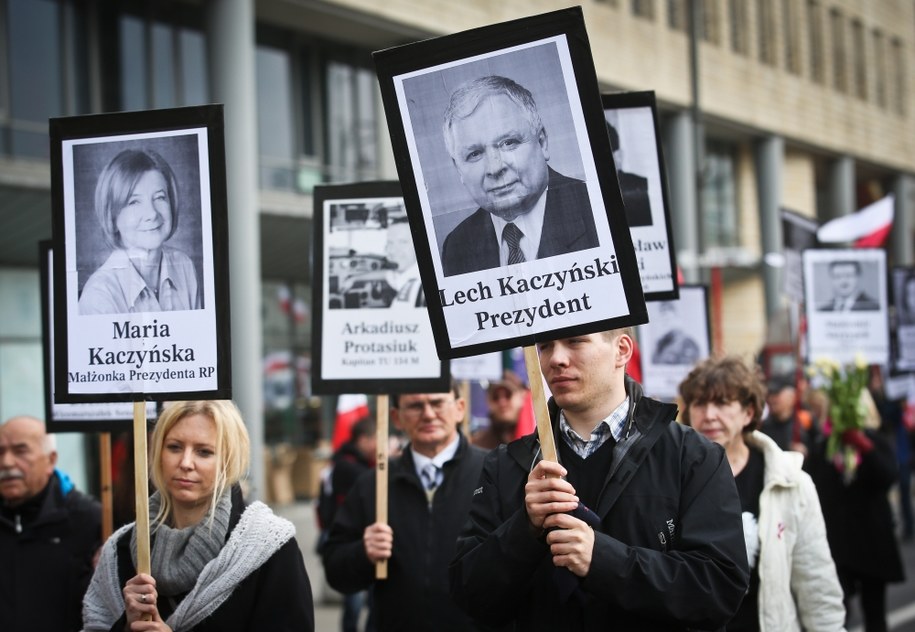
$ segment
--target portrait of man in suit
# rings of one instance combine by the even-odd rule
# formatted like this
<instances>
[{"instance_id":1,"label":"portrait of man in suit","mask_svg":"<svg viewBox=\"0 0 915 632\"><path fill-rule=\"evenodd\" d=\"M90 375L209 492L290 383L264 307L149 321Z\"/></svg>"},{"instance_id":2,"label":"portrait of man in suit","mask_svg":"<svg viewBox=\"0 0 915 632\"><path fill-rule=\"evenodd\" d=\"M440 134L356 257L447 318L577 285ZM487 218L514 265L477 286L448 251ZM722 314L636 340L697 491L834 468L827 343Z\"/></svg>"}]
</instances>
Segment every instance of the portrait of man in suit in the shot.
<instances>
[{"instance_id":1,"label":"portrait of man in suit","mask_svg":"<svg viewBox=\"0 0 915 632\"><path fill-rule=\"evenodd\" d=\"M820 304L819 311L832 312L865 311L875 311L880 309L880 302L869 295L860 287L862 271L860 262L853 260L834 260L828 264L828 275L832 290L832 299Z\"/></svg>"},{"instance_id":2,"label":"portrait of man in suit","mask_svg":"<svg viewBox=\"0 0 915 632\"><path fill-rule=\"evenodd\" d=\"M648 192L648 179L639 175L623 171L619 168L622 163L622 153L618 131L607 121L607 127L610 138L614 161L617 168L617 174L623 199L627 221L630 227L648 226L652 225L652 218L650 202Z\"/></svg>"},{"instance_id":3,"label":"portrait of man in suit","mask_svg":"<svg viewBox=\"0 0 915 632\"><path fill-rule=\"evenodd\" d=\"M492 75L468 81L454 91L444 115L443 128L444 142L462 182L479 209L456 226L443 241L441 259L445 276L474 272L549 257L600 246L585 182L559 174L548 165L550 157L548 135L530 91L509 78Z\"/></svg>"}]
</instances>

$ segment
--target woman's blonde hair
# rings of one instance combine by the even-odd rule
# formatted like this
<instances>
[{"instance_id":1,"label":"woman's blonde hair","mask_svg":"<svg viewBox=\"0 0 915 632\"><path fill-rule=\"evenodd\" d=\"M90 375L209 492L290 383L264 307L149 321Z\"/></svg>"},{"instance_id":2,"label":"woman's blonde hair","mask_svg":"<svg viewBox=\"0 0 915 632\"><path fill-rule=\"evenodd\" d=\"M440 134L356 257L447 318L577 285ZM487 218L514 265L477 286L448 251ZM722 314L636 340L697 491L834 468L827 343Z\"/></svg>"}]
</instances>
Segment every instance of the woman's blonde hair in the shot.
<instances>
[{"instance_id":1,"label":"woman's blonde hair","mask_svg":"<svg viewBox=\"0 0 915 632\"><path fill-rule=\"evenodd\" d=\"M209 509L211 522L216 504L225 491L240 481L248 471L250 459L250 440L240 412L236 405L230 400L179 401L169 404L158 418L151 440L152 448L150 475L153 484L160 493L161 501L159 510L153 520L155 527L161 524L171 515L172 505L161 464L162 453L167 435L176 424L189 416L202 415L213 420L216 432L215 456L217 463L215 486Z\"/></svg>"}]
</instances>

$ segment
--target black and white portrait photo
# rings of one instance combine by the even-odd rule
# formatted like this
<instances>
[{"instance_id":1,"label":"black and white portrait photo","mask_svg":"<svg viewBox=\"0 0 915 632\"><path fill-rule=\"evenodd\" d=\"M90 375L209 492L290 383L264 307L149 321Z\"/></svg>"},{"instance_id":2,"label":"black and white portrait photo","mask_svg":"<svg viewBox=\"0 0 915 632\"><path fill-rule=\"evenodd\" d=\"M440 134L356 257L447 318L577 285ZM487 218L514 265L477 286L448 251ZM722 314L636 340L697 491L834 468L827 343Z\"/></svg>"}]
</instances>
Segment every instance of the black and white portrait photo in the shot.
<instances>
[{"instance_id":1,"label":"black and white portrait photo","mask_svg":"<svg viewBox=\"0 0 915 632\"><path fill-rule=\"evenodd\" d=\"M895 318L894 337L894 368L899 371L910 371L915 370L915 267L905 266L897 266L892 269L891 278Z\"/></svg>"},{"instance_id":2,"label":"black and white portrait photo","mask_svg":"<svg viewBox=\"0 0 915 632\"><path fill-rule=\"evenodd\" d=\"M313 323L313 388L316 393L381 392L405 392L422 387L447 389L447 365L438 358L410 228L399 184L395 181L316 186L314 190L315 210L313 299L320 306Z\"/></svg>"},{"instance_id":3,"label":"black and white portrait photo","mask_svg":"<svg viewBox=\"0 0 915 632\"><path fill-rule=\"evenodd\" d=\"M441 357L458 358L531 343L554 333L643 322L646 316L638 267L615 175L597 167L613 162L580 6L375 52L374 57L408 215L424 283L438 350ZM555 275L573 283L548 281Z\"/></svg>"},{"instance_id":4,"label":"black and white portrait photo","mask_svg":"<svg viewBox=\"0 0 915 632\"><path fill-rule=\"evenodd\" d=\"M184 135L150 139L101 142L76 146L73 151L77 231L77 265L80 277L79 310L81 314L137 313L202 309L203 305L199 165L196 135Z\"/></svg>"},{"instance_id":5,"label":"black and white portrait photo","mask_svg":"<svg viewBox=\"0 0 915 632\"><path fill-rule=\"evenodd\" d=\"M672 300L678 298L678 285L666 181L655 95L649 91L602 94L602 100L607 131L613 153L613 161L625 208L625 213L637 259L643 291L647 301Z\"/></svg>"},{"instance_id":6,"label":"black and white portrait photo","mask_svg":"<svg viewBox=\"0 0 915 632\"><path fill-rule=\"evenodd\" d=\"M884 365L889 362L889 341L886 254L883 249L851 249L807 249L802 254L805 301L807 321L808 361L826 358L842 363L854 362L860 356L868 363Z\"/></svg>"},{"instance_id":7,"label":"black and white portrait photo","mask_svg":"<svg viewBox=\"0 0 915 632\"><path fill-rule=\"evenodd\" d=\"M711 351L710 326L708 307L707 287L698 285L684 285L679 288L680 298L670 301L655 301L648 303L650 322L637 328L641 354L642 375L645 391L655 397L672 400L677 396L679 384L699 361L709 356Z\"/></svg>"},{"instance_id":8,"label":"black and white portrait photo","mask_svg":"<svg viewBox=\"0 0 915 632\"><path fill-rule=\"evenodd\" d=\"M59 118L50 120L55 300L55 373L54 396L58 403L73 404L161 399L228 398L231 392L231 363L228 298L228 206L226 195L222 105L204 106Z\"/></svg>"}]
</instances>

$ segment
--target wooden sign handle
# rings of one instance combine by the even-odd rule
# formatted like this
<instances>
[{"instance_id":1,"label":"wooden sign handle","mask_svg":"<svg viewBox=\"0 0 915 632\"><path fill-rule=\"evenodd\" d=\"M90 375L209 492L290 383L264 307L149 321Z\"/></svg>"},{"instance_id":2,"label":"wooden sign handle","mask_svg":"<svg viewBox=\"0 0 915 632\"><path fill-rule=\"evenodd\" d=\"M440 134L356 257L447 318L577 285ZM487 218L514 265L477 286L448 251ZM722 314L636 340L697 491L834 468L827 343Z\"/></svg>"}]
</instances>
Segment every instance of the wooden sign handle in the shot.
<instances>
[{"instance_id":1,"label":"wooden sign handle","mask_svg":"<svg viewBox=\"0 0 915 632\"><path fill-rule=\"evenodd\" d=\"M136 507L137 568L138 573L150 573L149 510L148 495L147 434L146 405L145 401L136 401L134 405L133 429L134 437L134 464Z\"/></svg>"},{"instance_id":2,"label":"wooden sign handle","mask_svg":"<svg viewBox=\"0 0 915 632\"><path fill-rule=\"evenodd\" d=\"M378 395L376 403L376 521L386 525L388 521L388 465L389 431L388 427L389 421L389 395ZM380 560L376 562L375 573L376 579L387 579L388 560Z\"/></svg>"},{"instance_id":3,"label":"wooden sign handle","mask_svg":"<svg viewBox=\"0 0 915 632\"><path fill-rule=\"evenodd\" d=\"M524 354L538 436L544 461L558 462L558 457L551 425L543 386L539 356L535 345L524 346Z\"/></svg>"},{"instance_id":4,"label":"wooden sign handle","mask_svg":"<svg viewBox=\"0 0 915 632\"><path fill-rule=\"evenodd\" d=\"M102 431L99 435L100 477L100 499L102 507L102 543L108 540L113 531L113 507L111 449L111 433Z\"/></svg>"}]
</instances>

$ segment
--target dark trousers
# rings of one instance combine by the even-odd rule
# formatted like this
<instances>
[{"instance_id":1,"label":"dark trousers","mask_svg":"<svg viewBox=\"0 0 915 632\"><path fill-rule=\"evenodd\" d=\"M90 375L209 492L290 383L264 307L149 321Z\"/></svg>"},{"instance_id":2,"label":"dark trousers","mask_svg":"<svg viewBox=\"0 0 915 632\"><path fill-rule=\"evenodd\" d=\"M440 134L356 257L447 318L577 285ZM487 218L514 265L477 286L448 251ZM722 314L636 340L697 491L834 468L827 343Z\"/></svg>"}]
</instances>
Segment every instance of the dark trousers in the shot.
<instances>
[{"instance_id":1,"label":"dark trousers","mask_svg":"<svg viewBox=\"0 0 915 632\"><path fill-rule=\"evenodd\" d=\"M886 582L882 579L873 578L838 568L838 575L843 589L847 618L850 613L853 597L860 592L860 600L865 632L887 632L886 607Z\"/></svg>"}]
</instances>

